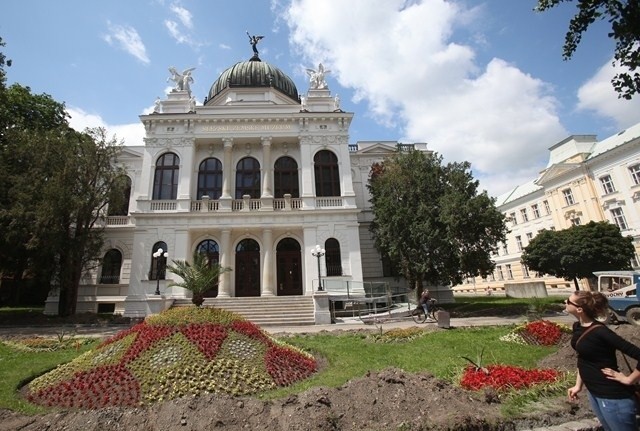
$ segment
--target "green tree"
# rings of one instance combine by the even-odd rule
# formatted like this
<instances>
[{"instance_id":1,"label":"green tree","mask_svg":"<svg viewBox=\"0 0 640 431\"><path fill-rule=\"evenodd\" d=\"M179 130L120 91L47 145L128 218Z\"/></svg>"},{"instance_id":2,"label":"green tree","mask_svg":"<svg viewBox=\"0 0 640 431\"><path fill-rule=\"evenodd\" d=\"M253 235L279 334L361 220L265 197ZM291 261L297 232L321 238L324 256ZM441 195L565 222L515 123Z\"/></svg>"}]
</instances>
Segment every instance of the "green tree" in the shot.
<instances>
[{"instance_id":1,"label":"green tree","mask_svg":"<svg viewBox=\"0 0 640 431\"><path fill-rule=\"evenodd\" d=\"M631 269L630 262L635 252L632 236L623 236L617 226L607 222L592 222L585 225L574 226L560 231L549 231L545 230L536 236L524 250L521 258L522 262L532 270L574 281L575 289L579 290L578 279L583 278L592 279L594 271L620 270Z\"/></svg>"},{"instance_id":2,"label":"green tree","mask_svg":"<svg viewBox=\"0 0 640 431\"><path fill-rule=\"evenodd\" d=\"M82 271L97 260L102 244L103 223L99 223L104 216L107 204L119 205L114 196L121 200L123 194L115 191L124 189L123 172L116 164L121 145L115 138L108 139L104 129L88 129L81 133L69 128L64 104L55 101L48 94L34 95L28 87L15 84L6 89L4 72L5 56L0 54L0 147L0 218L0 270L18 280L18 285L25 276L40 283L53 284L60 292L59 315L75 314L78 289Z\"/></svg>"},{"instance_id":3,"label":"green tree","mask_svg":"<svg viewBox=\"0 0 640 431\"><path fill-rule=\"evenodd\" d=\"M577 4L578 12L570 21L563 48L563 57L566 61L572 57L588 27L597 20L608 20L611 24L611 30L607 35L615 41L614 59L613 63L628 69L628 72L617 73L612 80L612 85L621 98L630 99L640 91L640 74L638 70L640 63L640 3L636 0L627 1L613 0L579 0ZM536 10L545 11L570 0L538 0Z\"/></svg>"},{"instance_id":4,"label":"green tree","mask_svg":"<svg viewBox=\"0 0 640 431\"><path fill-rule=\"evenodd\" d=\"M443 165L441 156L413 150L406 152L399 152L382 162L373 164L368 183L374 217L371 227L376 247L420 293L425 282L431 285L459 284L465 276L489 275L494 267L490 254L497 250L497 243L505 240L506 232L504 217L496 208L493 200L484 192L478 193L478 183L471 175L469 162Z\"/></svg>"},{"instance_id":5,"label":"green tree","mask_svg":"<svg viewBox=\"0 0 640 431\"><path fill-rule=\"evenodd\" d=\"M219 276L224 273L232 270L228 267L222 267L217 263L209 261L205 253L196 251L193 255L193 264L183 260L173 260L173 265L168 265L167 269L178 276L183 280L178 282L171 282L169 286L176 286L184 288L192 292L193 296L192 301L197 307L201 306L204 301L204 293L211 289L218 283Z\"/></svg>"}]
</instances>

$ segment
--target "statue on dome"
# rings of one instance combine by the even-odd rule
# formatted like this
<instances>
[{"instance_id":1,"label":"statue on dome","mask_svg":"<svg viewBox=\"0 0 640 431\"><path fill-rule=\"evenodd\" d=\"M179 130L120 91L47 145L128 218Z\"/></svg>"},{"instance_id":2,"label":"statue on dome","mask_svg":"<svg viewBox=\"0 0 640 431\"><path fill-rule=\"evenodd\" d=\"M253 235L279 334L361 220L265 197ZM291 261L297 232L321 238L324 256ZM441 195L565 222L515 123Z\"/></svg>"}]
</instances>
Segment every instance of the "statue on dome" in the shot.
<instances>
[{"instance_id":1,"label":"statue on dome","mask_svg":"<svg viewBox=\"0 0 640 431\"><path fill-rule=\"evenodd\" d=\"M193 77L191 76L191 72L196 69L194 68L185 69L182 73L179 73L175 67L172 66L168 68L171 75L167 80L174 82L174 89L171 91L187 91L190 95L190 86L194 81Z\"/></svg>"},{"instance_id":2,"label":"statue on dome","mask_svg":"<svg viewBox=\"0 0 640 431\"><path fill-rule=\"evenodd\" d=\"M313 89L320 89L318 90L328 89L328 86L325 80L325 76L331 71L325 69L322 63L319 63L317 70L308 68L306 70L310 78L310 88Z\"/></svg>"},{"instance_id":3,"label":"statue on dome","mask_svg":"<svg viewBox=\"0 0 640 431\"><path fill-rule=\"evenodd\" d=\"M246 32L249 38L252 49L254 53L254 57L258 57L258 54L257 45L260 40L264 38L264 36L255 36L257 35L251 36L250 34L247 30Z\"/></svg>"}]
</instances>

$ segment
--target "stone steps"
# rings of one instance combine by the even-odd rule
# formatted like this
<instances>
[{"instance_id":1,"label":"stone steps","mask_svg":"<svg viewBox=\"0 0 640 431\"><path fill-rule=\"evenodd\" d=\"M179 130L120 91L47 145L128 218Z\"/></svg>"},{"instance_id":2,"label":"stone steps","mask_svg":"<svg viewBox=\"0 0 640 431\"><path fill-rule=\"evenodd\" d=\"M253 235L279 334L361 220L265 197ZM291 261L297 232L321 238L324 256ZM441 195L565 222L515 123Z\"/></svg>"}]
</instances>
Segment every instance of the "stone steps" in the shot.
<instances>
[{"instance_id":1,"label":"stone steps","mask_svg":"<svg viewBox=\"0 0 640 431\"><path fill-rule=\"evenodd\" d=\"M291 296L289 297L244 297L222 298L205 298L204 306L218 307L241 315L250 321L260 326L290 326L313 325L315 324L314 302L312 297L304 296ZM193 305L190 299L181 299L175 301L173 307Z\"/></svg>"}]
</instances>

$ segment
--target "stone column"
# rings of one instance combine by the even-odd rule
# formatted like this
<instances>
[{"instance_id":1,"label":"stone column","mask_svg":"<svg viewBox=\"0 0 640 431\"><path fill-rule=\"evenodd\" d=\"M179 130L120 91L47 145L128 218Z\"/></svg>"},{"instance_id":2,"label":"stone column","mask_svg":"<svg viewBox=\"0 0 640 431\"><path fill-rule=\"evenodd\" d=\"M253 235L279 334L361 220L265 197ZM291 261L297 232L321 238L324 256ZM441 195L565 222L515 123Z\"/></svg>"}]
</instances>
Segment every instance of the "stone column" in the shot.
<instances>
[{"instance_id":1,"label":"stone column","mask_svg":"<svg viewBox=\"0 0 640 431\"><path fill-rule=\"evenodd\" d=\"M261 198L273 197L272 185L273 169L271 159L271 137L262 137L263 166L263 172Z\"/></svg>"},{"instance_id":2,"label":"stone column","mask_svg":"<svg viewBox=\"0 0 640 431\"><path fill-rule=\"evenodd\" d=\"M261 296L275 296L275 283L273 279L273 268L274 264L273 253L273 246L272 229L264 229L262 234L264 253L262 279L262 289Z\"/></svg>"},{"instance_id":3,"label":"stone column","mask_svg":"<svg viewBox=\"0 0 640 431\"><path fill-rule=\"evenodd\" d=\"M223 168L223 175L222 194L221 198L232 198L230 191L232 181L231 177L234 169L231 165L232 163L232 158L233 138L223 138L224 147Z\"/></svg>"},{"instance_id":4,"label":"stone column","mask_svg":"<svg viewBox=\"0 0 640 431\"><path fill-rule=\"evenodd\" d=\"M231 230L223 230L221 233L221 241L220 248L221 252L220 257L220 266L224 268L230 266L230 262L233 257L233 254L231 250L230 236ZM220 278L218 288L218 297L222 297L225 298L230 297L230 288L231 272L224 272Z\"/></svg>"}]
</instances>

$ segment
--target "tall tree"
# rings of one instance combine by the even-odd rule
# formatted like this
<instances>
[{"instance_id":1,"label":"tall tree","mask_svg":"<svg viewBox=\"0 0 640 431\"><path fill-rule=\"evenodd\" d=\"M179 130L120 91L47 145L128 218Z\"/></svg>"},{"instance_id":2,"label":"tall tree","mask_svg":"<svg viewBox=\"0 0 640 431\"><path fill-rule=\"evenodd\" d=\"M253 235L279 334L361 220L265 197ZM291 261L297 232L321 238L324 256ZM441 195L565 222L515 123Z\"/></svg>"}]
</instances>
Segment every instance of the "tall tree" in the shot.
<instances>
[{"instance_id":1,"label":"tall tree","mask_svg":"<svg viewBox=\"0 0 640 431\"><path fill-rule=\"evenodd\" d=\"M640 91L640 34L640 3L636 0L578 0L577 5L578 12L570 21L563 48L563 57L566 61L572 57L588 27L596 21L606 19L611 23L611 30L607 35L616 42L613 63L629 70L615 75L611 82L620 98L630 99ZM538 0L536 10L545 11L569 0Z\"/></svg>"},{"instance_id":2,"label":"tall tree","mask_svg":"<svg viewBox=\"0 0 640 431\"><path fill-rule=\"evenodd\" d=\"M631 269L630 263L635 251L632 237L622 235L618 227L608 222L592 222L587 224L576 226L560 231L543 231L534 238L524 250L520 260L532 270L574 281L575 289L579 289L578 279L583 278L592 279L594 271L620 270Z\"/></svg>"},{"instance_id":3,"label":"tall tree","mask_svg":"<svg viewBox=\"0 0 640 431\"><path fill-rule=\"evenodd\" d=\"M441 156L413 150L406 152L399 152L382 162L373 164L368 184L374 217L371 228L375 238L375 246L409 281L421 293L424 281L431 285L459 284L465 276L489 275L495 266L490 258L492 252L497 251L497 243L505 240L506 232L504 217L496 208L493 200L484 192L478 193L478 182L471 176L469 163L452 163L443 165Z\"/></svg>"}]
</instances>

